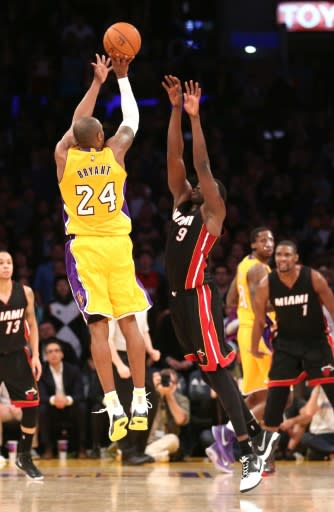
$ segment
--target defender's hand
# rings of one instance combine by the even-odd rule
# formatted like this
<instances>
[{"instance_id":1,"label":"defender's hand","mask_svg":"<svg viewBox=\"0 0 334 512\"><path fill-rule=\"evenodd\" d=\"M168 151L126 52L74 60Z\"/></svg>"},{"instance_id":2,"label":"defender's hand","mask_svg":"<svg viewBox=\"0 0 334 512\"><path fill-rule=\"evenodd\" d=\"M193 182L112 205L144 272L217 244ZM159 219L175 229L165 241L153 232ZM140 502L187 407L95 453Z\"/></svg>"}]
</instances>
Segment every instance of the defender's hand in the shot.
<instances>
[{"instance_id":1,"label":"defender's hand","mask_svg":"<svg viewBox=\"0 0 334 512\"><path fill-rule=\"evenodd\" d=\"M164 80L162 83L163 88L165 89L169 97L170 102L173 107L177 107L181 108L182 104L182 89L180 80L176 77L171 75L165 75Z\"/></svg>"}]
</instances>

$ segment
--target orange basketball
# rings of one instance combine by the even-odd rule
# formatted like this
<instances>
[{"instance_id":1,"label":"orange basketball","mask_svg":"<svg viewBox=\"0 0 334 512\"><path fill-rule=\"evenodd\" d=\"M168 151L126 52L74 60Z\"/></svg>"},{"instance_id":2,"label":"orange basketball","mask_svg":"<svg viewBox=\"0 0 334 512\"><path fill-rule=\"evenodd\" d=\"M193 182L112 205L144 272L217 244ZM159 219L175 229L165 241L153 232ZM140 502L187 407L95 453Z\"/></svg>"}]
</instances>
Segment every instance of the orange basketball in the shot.
<instances>
[{"instance_id":1,"label":"orange basketball","mask_svg":"<svg viewBox=\"0 0 334 512\"><path fill-rule=\"evenodd\" d=\"M141 47L141 36L136 27L131 24L124 22L119 22L110 26L106 31L103 38L103 45L105 50L108 55L115 55L133 57L138 53Z\"/></svg>"}]
</instances>

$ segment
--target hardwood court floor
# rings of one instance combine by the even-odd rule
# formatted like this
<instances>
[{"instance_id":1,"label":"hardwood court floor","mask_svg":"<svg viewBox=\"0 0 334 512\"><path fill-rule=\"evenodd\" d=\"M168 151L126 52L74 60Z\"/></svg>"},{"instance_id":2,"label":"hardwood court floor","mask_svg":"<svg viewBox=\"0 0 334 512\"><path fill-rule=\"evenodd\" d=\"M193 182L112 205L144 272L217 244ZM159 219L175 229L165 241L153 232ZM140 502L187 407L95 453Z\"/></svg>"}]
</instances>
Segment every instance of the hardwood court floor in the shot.
<instances>
[{"instance_id":1,"label":"hardwood court floor","mask_svg":"<svg viewBox=\"0 0 334 512\"><path fill-rule=\"evenodd\" d=\"M40 483L30 481L16 468L7 464L0 467L0 512L7 512L187 512L328 512L334 509L334 464L330 462L278 462L276 475L264 478L257 488L245 494L239 493L240 465L236 462L233 475L218 473L211 464L204 459L192 459L186 462L169 464L165 463L148 464L137 467L124 466L110 459L99 460L69 460L62 463L57 460L36 462L45 475L45 481Z\"/></svg>"}]
</instances>

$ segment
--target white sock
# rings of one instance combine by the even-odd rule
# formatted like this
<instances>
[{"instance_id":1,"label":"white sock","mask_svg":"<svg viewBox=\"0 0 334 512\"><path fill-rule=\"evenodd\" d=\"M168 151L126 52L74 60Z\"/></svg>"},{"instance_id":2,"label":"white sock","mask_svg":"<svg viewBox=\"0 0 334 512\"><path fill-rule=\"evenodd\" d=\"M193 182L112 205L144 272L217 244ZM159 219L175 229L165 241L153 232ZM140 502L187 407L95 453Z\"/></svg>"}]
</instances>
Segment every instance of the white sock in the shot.
<instances>
[{"instance_id":1,"label":"white sock","mask_svg":"<svg viewBox=\"0 0 334 512\"><path fill-rule=\"evenodd\" d=\"M116 391L115 390L104 394L104 401L108 411L108 413L113 414L119 415L123 412L123 408L120 402Z\"/></svg>"},{"instance_id":2,"label":"white sock","mask_svg":"<svg viewBox=\"0 0 334 512\"><path fill-rule=\"evenodd\" d=\"M147 411L146 391L145 387L141 388L137 388L135 386L133 390L132 409L134 409L139 413L143 413Z\"/></svg>"}]
</instances>

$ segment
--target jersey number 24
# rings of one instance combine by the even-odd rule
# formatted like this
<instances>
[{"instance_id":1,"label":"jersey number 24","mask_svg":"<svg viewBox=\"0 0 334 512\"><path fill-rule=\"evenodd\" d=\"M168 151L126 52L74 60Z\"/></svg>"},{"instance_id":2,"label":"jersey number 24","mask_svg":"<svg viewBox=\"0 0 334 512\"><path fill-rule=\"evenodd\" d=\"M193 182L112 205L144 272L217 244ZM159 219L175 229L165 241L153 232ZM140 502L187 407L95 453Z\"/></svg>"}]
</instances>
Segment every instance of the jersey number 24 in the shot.
<instances>
[{"instance_id":1,"label":"jersey number 24","mask_svg":"<svg viewBox=\"0 0 334 512\"><path fill-rule=\"evenodd\" d=\"M95 211L93 204L89 204L95 193L94 189L88 185L76 185L76 195L83 196L77 207L77 215L81 216L94 215ZM116 209L116 195L114 191L114 182L108 182L105 186L100 193L97 198L101 204L108 204L108 211L111 212Z\"/></svg>"}]
</instances>

